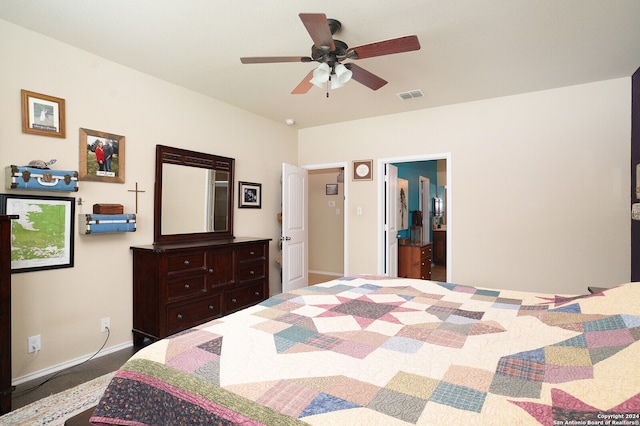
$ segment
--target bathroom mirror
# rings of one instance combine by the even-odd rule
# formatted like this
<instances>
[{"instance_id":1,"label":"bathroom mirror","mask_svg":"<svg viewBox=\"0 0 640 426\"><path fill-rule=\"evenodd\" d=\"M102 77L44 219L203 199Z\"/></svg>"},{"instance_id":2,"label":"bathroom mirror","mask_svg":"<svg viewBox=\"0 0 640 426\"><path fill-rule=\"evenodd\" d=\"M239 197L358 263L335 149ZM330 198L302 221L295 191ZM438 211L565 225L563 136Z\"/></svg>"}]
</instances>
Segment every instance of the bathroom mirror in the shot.
<instances>
[{"instance_id":1,"label":"bathroom mirror","mask_svg":"<svg viewBox=\"0 0 640 426\"><path fill-rule=\"evenodd\" d=\"M154 244L196 241L211 239L226 239L233 238L233 178L234 159L161 145L156 145L156 166L154 208Z\"/></svg>"}]
</instances>

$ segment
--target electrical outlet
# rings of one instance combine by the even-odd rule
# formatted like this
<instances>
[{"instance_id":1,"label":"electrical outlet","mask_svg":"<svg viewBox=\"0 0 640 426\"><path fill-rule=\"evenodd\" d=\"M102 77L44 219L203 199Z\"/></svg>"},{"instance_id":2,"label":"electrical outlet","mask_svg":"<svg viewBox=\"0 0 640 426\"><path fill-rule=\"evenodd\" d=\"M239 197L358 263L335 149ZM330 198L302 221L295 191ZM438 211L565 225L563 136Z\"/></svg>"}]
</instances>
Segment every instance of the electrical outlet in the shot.
<instances>
[{"instance_id":1,"label":"electrical outlet","mask_svg":"<svg viewBox=\"0 0 640 426\"><path fill-rule=\"evenodd\" d=\"M106 332L108 328L110 331L111 326L110 325L110 318L108 317L104 318L102 318L100 324L100 331L102 332Z\"/></svg>"},{"instance_id":2,"label":"electrical outlet","mask_svg":"<svg viewBox=\"0 0 640 426\"><path fill-rule=\"evenodd\" d=\"M28 353L33 353L41 350L41 335L38 335L34 336L28 337Z\"/></svg>"}]
</instances>

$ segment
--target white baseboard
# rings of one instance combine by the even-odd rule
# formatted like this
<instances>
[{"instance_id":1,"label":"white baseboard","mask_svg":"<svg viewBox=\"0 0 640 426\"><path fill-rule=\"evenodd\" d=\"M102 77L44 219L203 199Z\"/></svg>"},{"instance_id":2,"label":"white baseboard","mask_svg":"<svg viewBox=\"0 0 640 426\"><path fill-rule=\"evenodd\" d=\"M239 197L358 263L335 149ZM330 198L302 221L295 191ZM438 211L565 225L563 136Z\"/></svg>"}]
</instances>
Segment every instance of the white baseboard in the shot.
<instances>
[{"instance_id":1,"label":"white baseboard","mask_svg":"<svg viewBox=\"0 0 640 426\"><path fill-rule=\"evenodd\" d=\"M12 385L16 386L26 382L40 378L78 365L88 360L95 353L93 353L70 360L60 364L19 377L12 380ZM121 344L104 349L94 356L93 359L95 359L133 346L133 341L129 341Z\"/></svg>"},{"instance_id":2,"label":"white baseboard","mask_svg":"<svg viewBox=\"0 0 640 426\"><path fill-rule=\"evenodd\" d=\"M314 270L308 270L308 273L312 273L317 274L326 275L338 277L342 277L345 276L341 273L324 271Z\"/></svg>"}]
</instances>

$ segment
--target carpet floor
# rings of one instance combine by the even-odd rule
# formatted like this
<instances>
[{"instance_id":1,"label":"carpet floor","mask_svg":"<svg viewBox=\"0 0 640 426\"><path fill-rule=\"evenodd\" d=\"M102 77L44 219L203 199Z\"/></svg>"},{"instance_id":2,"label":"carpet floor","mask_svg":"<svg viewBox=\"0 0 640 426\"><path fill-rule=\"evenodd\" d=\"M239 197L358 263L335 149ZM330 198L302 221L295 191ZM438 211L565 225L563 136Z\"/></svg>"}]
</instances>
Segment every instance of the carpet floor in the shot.
<instances>
[{"instance_id":1,"label":"carpet floor","mask_svg":"<svg viewBox=\"0 0 640 426\"><path fill-rule=\"evenodd\" d=\"M43 425L54 426L63 425L67 419L92 407L97 405L108 384L115 373L112 372L62 392L49 396L4 415L0 417L0 425Z\"/></svg>"}]
</instances>

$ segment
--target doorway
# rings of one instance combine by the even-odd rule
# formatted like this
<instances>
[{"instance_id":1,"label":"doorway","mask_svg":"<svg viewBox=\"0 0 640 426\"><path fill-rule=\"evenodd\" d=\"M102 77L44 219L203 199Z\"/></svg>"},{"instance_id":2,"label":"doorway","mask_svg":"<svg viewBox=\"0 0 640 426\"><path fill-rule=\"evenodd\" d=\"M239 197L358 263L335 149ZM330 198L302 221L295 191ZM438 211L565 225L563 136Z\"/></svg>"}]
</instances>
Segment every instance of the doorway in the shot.
<instances>
[{"instance_id":1,"label":"doorway","mask_svg":"<svg viewBox=\"0 0 640 426\"><path fill-rule=\"evenodd\" d=\"M309 172L309 202L308 206L309 224L309 267L308 271L309 285L327 281L347 275L347 247L345 235L347 235L347 188L344 182L346 164L331 164L304 166Z\"/></svg>"},{"instance_id":2,"label":"doorway","mask_svg":"<svg viewBox=\"0 0 640 426\"><path fill-rule=\"evenodd\" d=\"M433 269L438 271L438 275L432 279L440 281L451 281L452 272L451 241L452 194L451 177L451 153L442 153L429 155L405 157L386 158L378 160L378 198L379 202L378 209L379 224L378 245L379 249L378 270L379 275L388 275L386 268L387 262L398 254L387 252L387 238L396 238L396 235L388 235L385 226L385 213L387 209L387 201L385 195L386 178L385 171L389 164L396 166L400 171L399 177L403 176L402 168L413 169L408 174L416 178L409 178L415 187L417 195L420 191L421 174L427 174L431 182L431 189L429 198L436 196L442 197L446 214L446 225L438 231L438 236L445 234L445 244L439 246L446 251L442 255L446 260L445 264L440 263ZM423 218L423 240L433 241L433 225L431 215L425 212ZM437 163L444 166L444 170L431 173L423 173L423 170L429 166L433 167ZM416 195L415 203L412 209L425 211L424 206L420 198ZM405 235L400 231L397 237L401 238Z\"/></svg>"}]
</instances>

